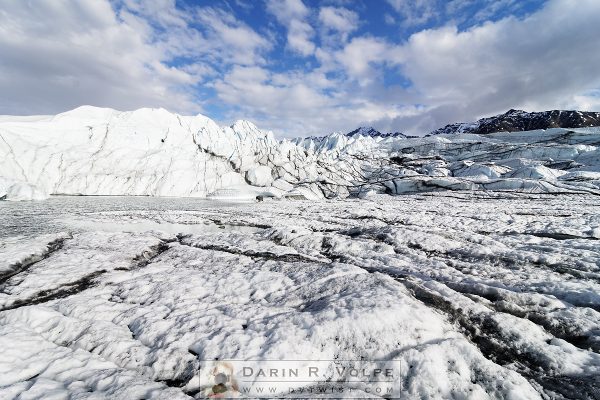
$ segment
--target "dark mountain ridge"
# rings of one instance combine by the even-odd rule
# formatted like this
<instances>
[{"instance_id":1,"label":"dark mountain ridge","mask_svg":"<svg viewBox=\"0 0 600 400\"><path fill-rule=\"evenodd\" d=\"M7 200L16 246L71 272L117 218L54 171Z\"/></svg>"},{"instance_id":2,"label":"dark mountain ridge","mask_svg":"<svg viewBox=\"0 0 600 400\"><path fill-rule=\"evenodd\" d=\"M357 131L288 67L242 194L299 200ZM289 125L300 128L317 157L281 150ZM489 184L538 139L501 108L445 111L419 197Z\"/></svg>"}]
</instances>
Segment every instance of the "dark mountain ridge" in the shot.
<instances>
[{"instance_id":1,"label":"dark mountain ridge","mask_svg":"<svg viewBox=\"0 0 600 400\"><path fill-rule=\"evenodd\" d=\"M539 112L528 112L520 110L511 109L505 113L491 117L484 118L472 123L457 123L449 124L444 127L433 131L427 136L443 134L455 134L459 133L482 134L488 134L496 132L503 132L524 131L554 128L576 128L600 126L600 112L575 111L555 110Z\"/></svg>"},{"instance_id":2,"label":"dark mountain ridge","mask_svg":"<svg viewBox=\"0 0 600 400\"><path fill-rule=\"evenodd\" d=\"M361 136L380 137L384 138L393 137L401 137L406 138L407 136L400 132L384 133L380 132L372 127L360 127L345 134L345 136L352 137Z\"/></svg>"}]
</instances>

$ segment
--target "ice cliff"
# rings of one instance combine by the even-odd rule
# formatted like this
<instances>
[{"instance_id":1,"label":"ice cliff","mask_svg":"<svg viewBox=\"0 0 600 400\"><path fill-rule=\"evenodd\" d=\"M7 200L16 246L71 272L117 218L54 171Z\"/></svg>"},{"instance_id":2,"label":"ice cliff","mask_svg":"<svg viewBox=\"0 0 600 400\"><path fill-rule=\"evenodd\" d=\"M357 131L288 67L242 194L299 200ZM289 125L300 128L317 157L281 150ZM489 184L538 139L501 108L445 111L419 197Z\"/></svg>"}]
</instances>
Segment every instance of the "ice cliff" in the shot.
<instances>
[{"instance_id":1,"label":"ice cliff","mask_svg":"<svg viewBox=\"0 0 600 400\"><path fill-rule=\"evenodd\" d=\"M238 121L227 127L221 127L205 116L183 116L160 109L144 109L128 112L85 106L54 116L24 117L0 117L0 197L6 199L42 198L48 194L91 195L121 195L255 198L259 196L322 198L356 196L363 197L371 193L400 193L440 190L502 190L540 192L582 192L600 194L600 128L555 129L510 133L436 135L423 138L407 138L403 135L333 134L324 137L277 141L270 132L262 131L248 121Z\"/></svg>"}]
</instances>

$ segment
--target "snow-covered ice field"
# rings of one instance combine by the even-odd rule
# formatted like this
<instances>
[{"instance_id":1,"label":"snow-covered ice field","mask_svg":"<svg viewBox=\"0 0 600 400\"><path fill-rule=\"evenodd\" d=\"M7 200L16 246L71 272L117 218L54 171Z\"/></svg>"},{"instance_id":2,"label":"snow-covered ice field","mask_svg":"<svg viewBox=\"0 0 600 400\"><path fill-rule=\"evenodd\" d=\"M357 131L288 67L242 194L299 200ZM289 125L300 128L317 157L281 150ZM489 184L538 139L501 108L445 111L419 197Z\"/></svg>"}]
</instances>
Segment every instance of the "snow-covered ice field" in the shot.
<instances>
[{"instance_id":1,"label":"snow-covered ice field","mask_svg":"<svg viewBox=\"0 0 600 400\"><path fill-rule=\"evenodd\" d=\"M268 201L263 203L229 204L201 200L130 197L52 197L44 202L0 203L0 399L192 398L205 395L197 372L208 359L397 360L401 366L403 399L600 399L600 204L595 194L541 194L444 191L396 196L375 195L363 200L297 201Z\"/></svg>"},{"instance_id":2,"label":"snow-covered ice field","mask_svg":"<svg viewBox=\"0 0 600 400\"><path fill-rule=\"evenodd\" d=\"M276 140L272 132L263 131L248 121L238 121L230 126L221 126L203 115L184 116L161 109L144 109L128 112L85 106L55 116L25 117L0 116L0 200L39 200L51 195L100 195L190 197L216 199L253 199L260 197L323 199L369 196L374 193L399 194L445 190L484 190L535 193L587 193L600 196L600 128L560 128L522 132L501 132L483 135L457 134L409 138L402 136L380 137L334 133L321 137Z\"/></svg>"}]
</instances>

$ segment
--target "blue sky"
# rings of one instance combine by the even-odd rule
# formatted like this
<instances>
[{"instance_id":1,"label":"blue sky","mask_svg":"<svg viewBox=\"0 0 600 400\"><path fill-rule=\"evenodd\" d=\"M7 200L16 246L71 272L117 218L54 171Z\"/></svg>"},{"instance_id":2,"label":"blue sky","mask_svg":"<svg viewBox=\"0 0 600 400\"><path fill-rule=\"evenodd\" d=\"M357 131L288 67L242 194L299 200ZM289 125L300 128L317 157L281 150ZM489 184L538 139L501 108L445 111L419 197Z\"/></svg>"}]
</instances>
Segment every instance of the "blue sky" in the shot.
<instances>
[{"instance_id":1,"label":"blue sky","mask_svg":"<svg viewBox=\"0 0 600 400\"><path fill-rule=\"evenodd\" d=\"M301 136L351 130L360 125L371 125L380 130L424 134L449 122L466 121L516 108L535 110L558 108L599 109L600 77L600 1L592 0L217 0L39 0L35 2L0 2L0 90L6 94L0 102L0 114L52 114L85 104L128 110L143 107L161 107L184 114L202 113L226 125L237 119L247 119L281 137Z\"/></svg>"},{"instance_id":2,"label":"blue sky","mask_svg":"<svg viewBox=\"0 0 600 400\"><path fill-rule=\"evenodd\" d=\"M391 43L403 43L413 34L426 29L431 29L452 23L463 31L487 21L494 21L511 16L522 18L536 11L544 4L545 0L498 1L481 0L461 1L410 1L362 0L344 1L328 0L276 1L228 0L213 1L199 0L180 0L175 3L178 8L192 11L204 8L215 8L231 14L260 34L271 39L272 46L267 53L269 58L266 68L277 73L284 73L297 70L306 73L319 67L319 60L314 53L306 53L289 45L287 38L287 22L278 17L274 4L281 4L283 8L303 5L308 12L303 18L315 32L308 39L317 48L327 49L334 48L353 38L368 37L380 38ZM223 104L213 90L203 91L199 84L200 94L197 99L210 113L213 118L225 119L231 110L231 105ZM380 82L387 87L400 86L405 89L411 86L411 80L404 75L399 67L382 65L381 69ZM334 28L331 28L329 34L323 34L327 10L333 16L337 16L340 22L346 24L348 32L344 40L331 40ZM195 61L194 60L174 60L168 64L179 67L185 62ZM334 70L327 74L332 77L345 72ZM194 24L195 29L203 30L202 23ZM220 72L224 70L217 65L213 67Z\"/></svg>"}]
</instances>

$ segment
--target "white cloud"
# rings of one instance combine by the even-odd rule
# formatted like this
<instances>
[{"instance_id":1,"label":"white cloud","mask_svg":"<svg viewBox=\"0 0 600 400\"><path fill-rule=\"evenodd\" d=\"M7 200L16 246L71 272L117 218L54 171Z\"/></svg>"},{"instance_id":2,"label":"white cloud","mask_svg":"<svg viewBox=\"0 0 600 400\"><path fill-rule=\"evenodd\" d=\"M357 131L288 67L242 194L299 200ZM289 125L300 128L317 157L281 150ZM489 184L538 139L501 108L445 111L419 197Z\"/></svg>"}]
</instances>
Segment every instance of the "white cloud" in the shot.
<instances>
[{"instance_id":1,"label":"white cloud","mask_svg":"<svg viewBox=\"0 0 600 400\"><path fill-rule=\"evenodd\" d=\"M600 3L594 0L555 0L550 2L540 11L522 20L513 17L475 27L461 33L451 26L415 33L400 52L399 61L403 63L403 72L414 84L415 89L422 95L417 101L432 108L414 127L397 120L398 126L425 131L459 119L470 119L519 107L527 109L549 109L561 106L577 106L576 96L600 86L600 54L597 45L600 34Z\"/></svg>"},{"instance_id":2,"label":"white cloud","mask_svg":"<svg viewBox=\"0 0 600 400\"><path fill-rule=\"evenodd\" d=\"M310 10L301 0L269 1L265 4L285 30L287 48L307 57L305 62L281 72L278 58L272 58L278 30L268 25L258 31L225 10L213 7L177 8L174 0L42 0L3 2L0 13L0 113L55 113L84 104L130 109L146 106L161 106L177 112L201 112L199 94L214 89L218 106L223 112L222 119L252 119L262 127L290 136L351 130L359 125L371 124L380 129L422 134L458 119L467 121L515 108L534 110L558 108L600 108L600 52L598 47L600 4L597 0L549 0L543 9L525 18L510 17L460 30L450 24L397 39L358 34L358 14L348 8L351 3ZM456 0L444 4L459 13L474 0ZM516 7L514 0L502 0L503 7ZM407 1L389 0L400 10ZM309 23L318 25L319 38ZM421 0L412 5L427 4Z\"/></svg>"},{"instance_id":3,"label":"white cloud","mask_svg":"<svg viewBox=\"0 0 600 400\"><path fill-rule=\"evenodd\" d=\"M235 67L214 85L220 100L235 107L234 111L226 117L234 119L241 114L257 123L265 129L271 129L286 136L316 135L334 131L350 131L360 124L381 120L389 121L402 115L410 115L414 113L414 106L400 106L372 99L364 93L354 80L343 76L328 76L335 69L333 65L338 61L331 59L332 69L320 68L310 71L295 70L282 73L274 73L263 67ZM369 67L355 67L358 73L365 72Z\"/></svg>"},{"instance_id":4,"label":"white cloud","mask_svg":"<svg viewBox=\"0 0 600 400\"><path fill-rule=\"evenodd\" d=\"M334 7L329 6L320 8L318 18L321 25L321 39L324 44L328 46L335 47L336 45L343 44L348 40L349 34L358 29L359 23L359 15L355 12L343 7Z\"/></svg>"},{"instance_id":5,"label":"white cloud","mask_svg":"<svg viewBox=\"0 0 600 400\"><path fill-rule=\"evenodd\" d=\"M376 37L366 36L355 37L338 50L318 48L315 53L320 65L313 70L282 74L271 74L251 88L233 79L223 80L229 92L228 101L243 105L244 113L269 128L284 131L291 135L302 135L349 129L360 124L371 124L382 130L399 130L414 134L424 134L447 123L459 120L469 121L484 116L503 112L510 108L537 110L560 108L575 108L592 109L600 104L598 92L592 90L600 87L600 52L596 50L600 29L600 3L590 0L579 0L575 11L573 0L553 0L538 12L524 19L512 17L470 28L462 32L452 26L426 30L413 34L406 43L396 44ZM383 82L384 69L396 70L413 83L408 88ZM302 90L292 90L298 83L303 83Z\"/></svg>"},{"instance_id":6,"label":"white cloud","mask_svg":"<svg viewBox=\"0 0 600 400\"><path fill-rule=\"evenodd\" d=\"M583 111L596 111L600 110L600 89L597 89L578 95L573 96L563 107L565 108L572 107L575 109Z\"/></svg>"},{"instance_id":7,"label":"white cloud","mask_svg":"<svg viewBox=\"0 0 600 400\"><path fill-rule=\"evenodd\" d=\"M274 15L278 22L282 25L287 28L287 44L290 50L294 51L304 56L308 56L313 54L316 47L312 40L314 33L314 29L306 20L310 13L310 11L301 0L267 0L266 5L267 11Z\"/></svg>"},{"instance_id":8,"label":"white cloud","mask_svg":"<svg viewBox=\"0 0 600 400\"><path fill-rule=\"evenodd\" d=\"M394 57L390 57L398 50L393 46L381 39L373 37L358 37L351 40L343 49L336 53L334 57L343 67L350 79L357 80L363 87L377 78L377 67L394 61Z\"/></svg>"},{"instance_id":9,"label":"white cloud","mask_svg":"<svg viewBox=\"0 0 600 400\"><path fill-rule=\"evenodd\" d=\"M97 0L41 0L36 2L14 1L4 2L0 14L0 90L2 94L0 109L3 113L52 113L91 103L96 105L130 109L143 106L167 106L172 109L189 110L197 109L188 88L197 82L197 76L180 69L168 67L161 62L166 56L161 46L150 44L155 39L148 24L128 13L123 20L119 20L108 2ZM180 24L179 16L172 14L176 21L163 22Z\"/></svg>"},{"instance_id":10,"label":"white cloud","mask_svg":"<svg viewBox=\"0 0 600 400\"><path fill-rule=\"evenodd\" d=\"M314 31L310 25L305 22L294 19L289 22L288 26L289 26L287 38L287 42L290 49L299 53L304 56L308 56L313 54L316 48L315 44L311 41Z\"/></svg>"},{"instance_id":11,"label":"white cloud","mask_svg":"<svg viewBox=\"0 0 600 400\"><path fill-rule=\"evenodd\" d=\"M396 23L396 19L390 14L389 13L385 13L384 15L384 19L385 23L389 25L393 25Z\"/></svg>"},{"instance_id":12,"label":"white cloud","mask_svg":"<svg viewBox=\"0 0 600 400\"><path fill-rule=\"evenodd\" d=\"M140 0L124 0L123 2L126 8L130 11L147 18L157 23L163 27L173 27L186 28L187 26L188 15L182 11L177 9L175 5L175 0L156 0L151 2Z\"/></svg>"},{"instance_id":13,"label":"white cloud","mask_svg":"<svg viewBox=\"0 0 600 400\"><path fill-rule=\"evenodd\" d=\"M40 0L35 2L23 1L3 2L0 11L0 90L3 94L0 104L0 113L56 113L85 104L125 109L159 106L178 112L200 112L195 86L221 72L217 70L232 64L264 64L263 52L270 50L271 43L231 15L219 10L208 8L182 10L176 7L175 0L127 0L110 2L106 0ZM191 24L201 22L203 31L193 28ZM174 66L167 65L174 58L182 59Z\"/></svg>"},{"instance_id":14,"label":"white cloud","mask_svg":"<svg viewBox=\"0 0 600 400\"><path fill-rule=\"evenodd\" d=\"M500 15L503 11L512 12L520 11L529 4L535 3L535 0L452 0L446 4L445 11L447 15L452 16L458 23L463 22L468 19L475 24L489 19L495 16ZM469 7L474 8L476 11L472 16L465 12Z\"/></svg>"},{"instance_id":15,"label":"white cloud","mask_svg":"<svg viewBox=\"0 0 600 400\"><path fill-rule=\"evenodd\" d=\"M236 5L245 11L249 11L253 9L255 4L254 3L252 0L234 0Z\"/></svg>"},{"instance_id":16,"label":"white cloud","mask_svg":"<svg viewBox=\"0 0 600 400\"><path fill-rule=\"evenodd\" d=\"M255 114L271 114L274 109L278 110L277 118L288 118L308 112L314 107L320 107L326 105L328 99L317 91L311 88L296 76L291 78L285 74L273 74L269 70L258 67L248 67L236 66L219 81L214 85L221 99L229 104L238 105Z\"/></svg>"},{"instance_id":17,"label":"white cloud","mask_svg":"<svg viewBox=\"0 0 600 400\"><path fill-rule=\"evenodd\" d=\"M397 12L400 24L406 28L414 28L420 26L439 26L443 24L455 24L471 26L479 24L490 19L499 19L507 15L524 12L529 6L534 7L539 4L539 0L385 0Z\"/></svg>"},{"instance_id":18,"label":"white cloud","mask_svg":"<svg viewBox=\"0 0 600 400\"><path fill-rule=\"evenodd\" d=\"M340 7L322 7L319 12L319 21L327 27L328 29L336 31L349 33L357 29L359 18L357 13L346 8Z\"/></svg>"},{"instance_id":19,"label":"white cloud","mask_svg":"<svg viewBox=\"0 0 600 400\"><path fill-rule=\"evenodd\" d=\"M245 24L236 19L233 15L221 10L213 8L202 8L197 11L198 22L202 23L206 33L206 39L203 50L197 49L209 59L218 59L220 63L249 65L262 64L265 62L262 53L271 48L271 43Z\"/></svg>"},{"instance_id":20,"label":"white cloud","mask_svg":"<svg viewBox=\"0 0 600 400\"><path fill-rule=\"evenodd\" d=\"M302 19L308 16L310 12L308 8L304 4L302 0L267 0L266 5L267 10L277 18L282 24L286 24L295 19Z\"/></svg>"},{"instance_id":21,"label":"white cloud","mask_svg":"<svg viewBox=\"0 0 600 400\"><path fill-rule=\"evenodd\" d=\"M407 26L415 26L424 24L436 18L440 8L437 0L386 0L402 18L402 23Z\"/></svg>"}]
</instances>

